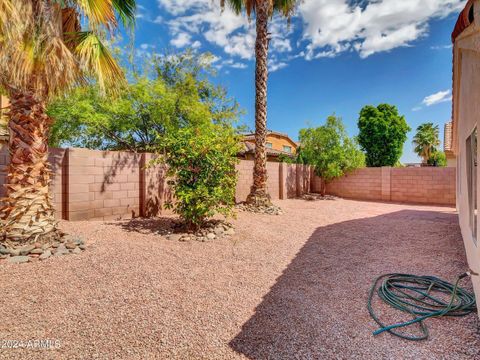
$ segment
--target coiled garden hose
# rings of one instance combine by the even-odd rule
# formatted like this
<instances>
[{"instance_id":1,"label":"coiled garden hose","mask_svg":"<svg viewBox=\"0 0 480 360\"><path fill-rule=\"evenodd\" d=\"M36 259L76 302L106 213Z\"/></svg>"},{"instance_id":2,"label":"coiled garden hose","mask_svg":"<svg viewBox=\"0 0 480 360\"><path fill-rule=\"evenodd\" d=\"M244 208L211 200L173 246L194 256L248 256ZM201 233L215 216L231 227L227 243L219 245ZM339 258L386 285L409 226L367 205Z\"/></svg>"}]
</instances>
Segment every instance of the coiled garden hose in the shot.
<instances>
[{"instance_id":1,"label":"coiled garden hose","mask_svg":"<svg viewBox=\"0 0 480 360\"><path fill-rule=\"evenodd\" d=\"M386 332L406 340L423 340L429 338L428 329L424 322L427 318L446 316L465 316L476 310L475 298L473 294L459 287L460 280L475 273L467 272L458 277L454 285L434 276L419 276L408 274L393 273L380 276L376 279L370 291L368 303L368 309L371 316L381 328L373 332L374 336ZM412 320L390 325L383 324L373 310L372 303L375 291L384 302L397 309L415 316ZM418 324L422 334L418 336L401 333L394 330L400 328L409 326L414 324Z\"/></svg>"}]
</instances>

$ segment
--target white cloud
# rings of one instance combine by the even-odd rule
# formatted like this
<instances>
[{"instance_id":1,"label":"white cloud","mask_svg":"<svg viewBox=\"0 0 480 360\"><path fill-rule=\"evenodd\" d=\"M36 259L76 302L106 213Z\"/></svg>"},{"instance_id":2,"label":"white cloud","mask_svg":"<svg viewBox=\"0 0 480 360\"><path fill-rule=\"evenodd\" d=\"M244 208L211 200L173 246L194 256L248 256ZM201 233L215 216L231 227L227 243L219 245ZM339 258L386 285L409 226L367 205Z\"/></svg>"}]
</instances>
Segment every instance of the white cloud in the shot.
<instances>
[{"instance_id":1,"label":"white cloud","mask_svg":"<svg viewBox=\"0 0 480 360\"><path fill-rule=\"evenodd\" d=\"M435 50L439 50L452 49L452 44L447 44L449 45L439 45L431 46L430 49Z\"/></svg>"},{"instance_id":2,"label":"white cloud","mask_svg":"<svg viewBox=\"0 0 480 360\"><path fill-rule=\"evenodd\" d=\"M269 70L270 72L274 72L283 68L287 66L288 64L285 62L272 62L270 63L269 64Z\"/></svg>"},{"instance_id":3,"label":"white cloud","mask_svg":"<svg viewBox=\"0 0 480 360\"><path fill-rule=\"evenodd\" d=\"M428 35L430 20L443 18L463 8L465 0L304 0L299 3L292 25L288 26L285 17L275 15L269 23L270 41L270 54L276 57L269 65L272 72L286 66L288 62L299 55L309 60L327 57L334 57L344 52L357 52L362 59L380 52L385 52L400 47L413 46L415 41ZM227 6L222 12L218 0L157 0L159 7L166 14L157 21L167 25L172 36L171 44L177 47L191 46L198 49L205 42L221 48L228 57L249 60L254 60L255 22L247 19L245 14L237 15ZM301 40L293 45L289 36L294 32L294 24L300 31Z\"/></svg>"},{"instance_id":4,"label":"white cloud","mask_svg":"<svg viewBox=\"0 0 480 360\"><path fill-rule=\"evenodd\" d=\"M425 106L430 106L444 102L446 102L451 101L452 97L451 92L451 90L446 90L444 91L440 91L431 95L428 96L423 99L422 104L427 105Z\"/></svg>"},{"instance_id":5,"label":"white cloud","mask_svg":"<svg viewBox=\"0 0 480 360\"><path fill-rule=\"evenodd\" d=\"M240 59L250 60L254 58L255 31L255 25L253 20L249 22L245 15L236 15L227 5L222 12L218 1L206 0L157 0L161 8L165 10L174 17L168 21L170 32L174 35L183 32L198 36L203 36L206 41L217 46L222 48L227 55L242 58ZM272 52L285 53L291 51L292 47L288 35L293 31L293 26L288 27L285 19L275 15L269 25L269 30L271 34L271 40L270 44Z\"/></svg>"},{"instance_id":6,"label":"white cloud","mask_svg":"<svg viewBox=\"0 0 480 360\"><path fill-rule=\"evenodd\" d=\"M326 56L334 56L344 51L356 50L363 59L377 52L388 51L398 47L410 46L413 41L425 36L428 32L428 21L435 18L442 18L461 9L464 5L464 0L372 0L364 5L345 0L306 0L299 5L299 14L304 23L304 39L308 41L306 48L306 58L311 59Z\"/></svg>"},{"instance_id":7,"label":"white cloud","mask_svg":"<svg viewBox=\"0 0 480 360\"><path fill-rule=\"evenodd\" d=\"M191 42L191 37L188 33L182 32L181 32L177 34L176 37L170 40L170 43L174 46L178 48L181 48L186 46L190 44Z\"/></svg>"}]
</instances>

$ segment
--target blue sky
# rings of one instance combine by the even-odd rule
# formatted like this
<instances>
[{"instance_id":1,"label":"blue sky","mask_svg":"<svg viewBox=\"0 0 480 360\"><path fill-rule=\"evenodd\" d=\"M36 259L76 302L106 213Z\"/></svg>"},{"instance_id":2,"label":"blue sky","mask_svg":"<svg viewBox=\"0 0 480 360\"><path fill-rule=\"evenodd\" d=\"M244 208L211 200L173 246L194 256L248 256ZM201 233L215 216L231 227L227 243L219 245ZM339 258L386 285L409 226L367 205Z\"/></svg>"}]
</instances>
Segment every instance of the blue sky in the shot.
<instances>
[{"instance_id":1,"label":"blue sky","mask_svg":"<svg viewBox=\"0 0 480 360\"><path fill-rule=\"evenodd\" d=\"M397 105L412 129L404 148L403 162L418 162L419 158L413 153L411 142L415 127L424 122L434 122L440 126L443 141L443 124L451 118L451 84L452 74L450 36L459 12L465 4L464 0L303 0L298 7L289 27L286 20L278 16L273 17L270 27L272 38L270 45L270 73L268 93L268 127L273 130L284 132L296 140L299 129L311 125L321 125L332 112L342 117L350 135L356 135L358 114L362 106L369 104L376 105L385 102ZM214 81L223 85L246 112L242 122L254 128L254 19L249 22L245 16L236 16L227 8L221 13L218 0L139 0L135 45L138 57L143 57L153 53L192 48L196 51L213 53L218 75Z\"/></svg>"}]
</instances>

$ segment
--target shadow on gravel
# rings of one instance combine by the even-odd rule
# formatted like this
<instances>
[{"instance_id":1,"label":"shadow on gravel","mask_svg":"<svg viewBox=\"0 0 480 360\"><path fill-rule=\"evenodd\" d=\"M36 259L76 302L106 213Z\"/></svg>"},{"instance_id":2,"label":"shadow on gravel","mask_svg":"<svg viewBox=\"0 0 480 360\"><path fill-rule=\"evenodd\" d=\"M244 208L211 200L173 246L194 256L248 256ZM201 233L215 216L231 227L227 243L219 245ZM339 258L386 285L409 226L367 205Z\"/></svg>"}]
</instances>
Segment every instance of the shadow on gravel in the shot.
<instances>
[{"instance_id":1,"label":"shadow on gravel","mask_svg":"<svg viewBox=\"0 0 480 360\"><path fill-rule=\"evenodd\" d=\"M434 319L429 322L431 340L422 342L407 342L386 334L373 338L372 333L377 327L369 315L366 306L368 293L374 279L383 273L400 272L437 275L452 282L466 268L466 260L456 214L449 210L444 212L403 210L385 215L348 221L319 228L315 231L255 310L254 315L242 326L242 330L229 344L232 349L250 359L412 358L412 354L417 354L419 358L443 358L445 349L454 358L475 358L479 353L479 344L476 332L477 319L474 314L464 318ZM388 309L377 301L376 305L386 322L410 319ZM461 285L470 289L472 285L466 281Z\"/></svg>"},{"instance_id":2,"label":"shadow on gravel","mask_svg":"<svg viewBox=\"0 0 480 360\"><path fill-rule=\"evenodd\" d=\"M172 226L174 223L174 219L166 217L159 217L151 219L143 218L138 218L127 221L115 221L108 224L120 227L123 230L127 232L136 232L144 234L159 234L171 230Z\"/></svg>"}]
</instances>

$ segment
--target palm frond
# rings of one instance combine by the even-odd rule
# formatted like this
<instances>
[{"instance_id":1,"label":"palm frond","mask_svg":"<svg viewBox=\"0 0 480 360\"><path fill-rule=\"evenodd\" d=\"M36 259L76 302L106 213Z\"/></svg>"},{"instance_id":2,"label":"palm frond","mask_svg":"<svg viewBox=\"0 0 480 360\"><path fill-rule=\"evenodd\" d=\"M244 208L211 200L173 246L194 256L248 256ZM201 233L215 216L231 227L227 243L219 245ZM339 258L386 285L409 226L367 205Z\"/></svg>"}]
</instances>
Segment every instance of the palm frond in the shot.
<instances>
[{"instance_id":1,"label":"palm frond","mask_svg":"<svg viewBox=\"0 0 480 360\"><path fill-rule=\"evenodd\" d=\"M85 16L89 21L93 28L102 25L108 28L116 27L117 25L114 9L113 5L112 0L75 0L78 5Z\"/></svg>"},{"instance_id":2,"label":"palm frond","mask_svg":"<svg viewBox=\"0 0 480 360\"><path fill-rule=\"evenodd\" d=\"M90 31L91 32L80 32L77 34L78 38L78 44L76 50L83 68L84 68L98 79L100 89L104 92L107 90L114 93L118 90L120 86L124 84L125 80L123 73L120 67L112 56L108 49L102 42L99 36L95 33Z\"/></svg>"},{"instance_id":3,"label":"palm frond","mask_svg":"<svg viewBox=\"0 0 480 360\"><path fill-rule=\"evenodd\" d=\"M125 27L133 27L135 23L136 5L136 0L112 0L112 4L114 8L118 14L122 22Z\"/></svg>"}]
</instances>

